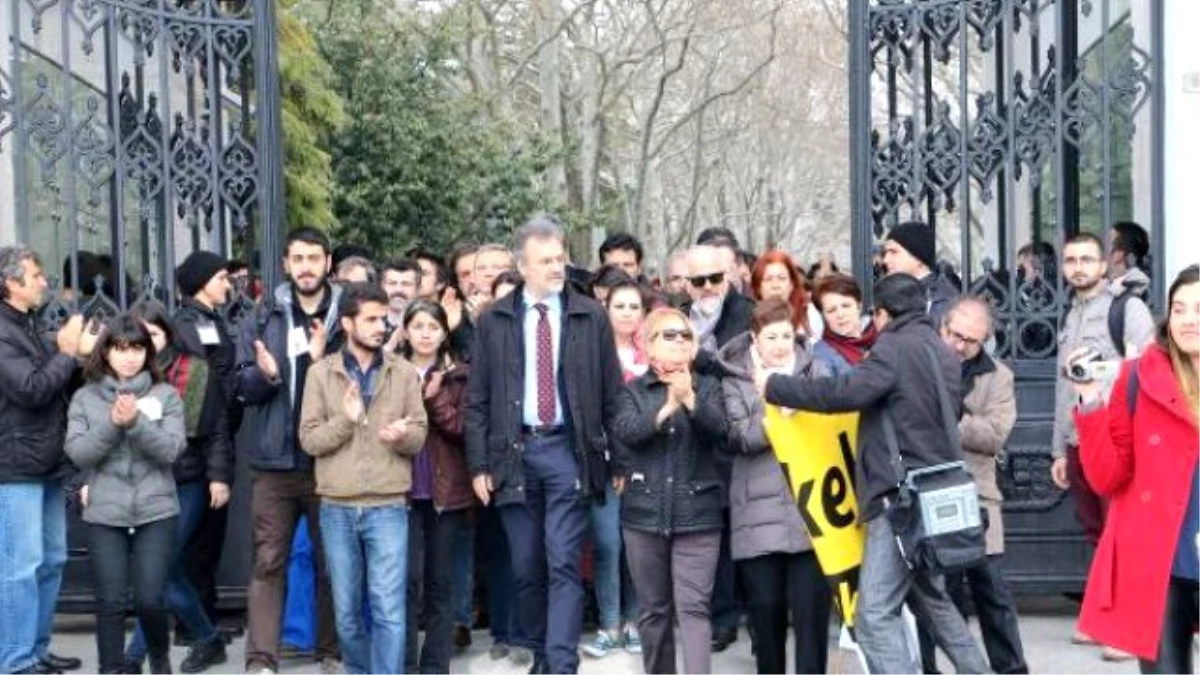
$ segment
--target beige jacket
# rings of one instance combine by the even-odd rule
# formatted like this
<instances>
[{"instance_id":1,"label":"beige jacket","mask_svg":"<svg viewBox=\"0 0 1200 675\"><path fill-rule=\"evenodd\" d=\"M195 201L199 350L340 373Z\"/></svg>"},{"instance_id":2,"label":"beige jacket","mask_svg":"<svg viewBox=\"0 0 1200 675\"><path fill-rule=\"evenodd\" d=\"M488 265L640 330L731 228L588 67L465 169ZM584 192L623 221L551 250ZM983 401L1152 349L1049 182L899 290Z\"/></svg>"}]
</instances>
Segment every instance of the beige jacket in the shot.
<instances>
[{"instance_id":1,"label":"beige jacket","mask_svg":"<svg viewBox=\"0 0 1200 675\"><path fill-rule=\"evenodd\" d=\"M426 436L427 420L419 374L410 364L394 354L385 354L381 370L376 376L376 388L373 399L359 423L352 422L343 411L343 398L353 379L346 369L343 352L339 351L310 366L305 386L299 433L300 444L305 452L315 457L316 492L323 498L341 504L367 506L406 502L412 485L412 457L420 452ZM409 420L408 431L396 445L385 443L379 435L382 428L402 418Z\"/></svg>"},{"instance_id":2,"label":"beige jacket","mask_svg":"<svg viewBox=\"0 0 1200 675\"><path fill-rule=\"evenodd\" d=\"M1001 506L1003 495L997 486L996 467L996 456L1003 448L1015 424L1017 415L1013 372L1003 364L993 360L995 370L978 375L964 400L964 413L958 426L967 466L975 480L982 505L987 509L990 523L987 535L987 551L989 555L1004 553L1004 539Z\"/></svg>"}]
</instances>

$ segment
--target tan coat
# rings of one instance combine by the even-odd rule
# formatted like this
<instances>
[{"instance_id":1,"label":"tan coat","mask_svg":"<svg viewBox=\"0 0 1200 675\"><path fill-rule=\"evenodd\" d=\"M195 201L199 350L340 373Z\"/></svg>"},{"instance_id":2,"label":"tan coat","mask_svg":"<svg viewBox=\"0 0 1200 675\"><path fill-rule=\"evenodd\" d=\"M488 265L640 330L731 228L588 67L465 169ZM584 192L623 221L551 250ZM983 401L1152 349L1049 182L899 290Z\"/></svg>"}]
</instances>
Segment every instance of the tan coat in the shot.
<instances>
[{"instance_id":1,"label":"tan coat","mask_svg":"<svg viewBox=\"0 0 1200 675\"><path fill-rule=\"evenodd\" d=\"M975 480L982 505L987 509L990 522L987 534L987 553L991 555L1003 553L1004 539L1001 506L1003 496L997 485L996 470L996 455L1003 449L1017 418L1013 373L1004 364L994 361L995 370L977 376L971 389L964 401L964 414L959 424L961 441L968 468Z\"/></svg>"},{"instance_id":2,"label":"tan coat","mask_svg":"<svg viewBox=\"0 0 1200 675\"><path fill-rule=\"evenodd\" d=\"M396 355L385 353L381 370L377 375L373 400L359 423L352 422L343 411L343 398L353 379L346 369L343 352L339 351L310 366L305 386L299 433L300 444L305 452L315 457L316 492L322 497L338 503L361 506L405 502L412 485L412 458L422 449L427 431L427 417L419 374L414 367ZM408 431L396 445L385 443L379 435L381 429L403 417L409 420Z\"/></svg>"}]
</instances>

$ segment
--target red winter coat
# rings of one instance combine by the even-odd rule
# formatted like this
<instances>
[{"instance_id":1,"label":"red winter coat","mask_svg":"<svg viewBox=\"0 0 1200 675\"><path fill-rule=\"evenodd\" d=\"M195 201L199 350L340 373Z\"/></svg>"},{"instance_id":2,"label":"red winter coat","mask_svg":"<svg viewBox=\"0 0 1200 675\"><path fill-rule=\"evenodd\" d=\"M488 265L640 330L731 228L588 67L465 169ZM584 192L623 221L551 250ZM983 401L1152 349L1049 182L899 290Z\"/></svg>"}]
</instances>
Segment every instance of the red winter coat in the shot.
<instances>
[{"instance_id":1,"label":"red winter coat","mask_svg":"<svg viewBox=\"0 0 1200 675\"><path fill-rule=\"evenodd\" d=\"M1110 499L1106 523L1091 567L1079 623L1080 630L1099 641L1152 661L1157 657L1169 579L1181 527L1189 499L1198 453L1197 427L1164 349L1154 344L1139 360L1126 363L1113 387L1109 405L1086 413L1076 412L1082 466L1089 484L1097 493ZM1134 416L1129 415L1128 381L1132 367L1138 369L1138 389Z\"/></svg>"}]
</instances>

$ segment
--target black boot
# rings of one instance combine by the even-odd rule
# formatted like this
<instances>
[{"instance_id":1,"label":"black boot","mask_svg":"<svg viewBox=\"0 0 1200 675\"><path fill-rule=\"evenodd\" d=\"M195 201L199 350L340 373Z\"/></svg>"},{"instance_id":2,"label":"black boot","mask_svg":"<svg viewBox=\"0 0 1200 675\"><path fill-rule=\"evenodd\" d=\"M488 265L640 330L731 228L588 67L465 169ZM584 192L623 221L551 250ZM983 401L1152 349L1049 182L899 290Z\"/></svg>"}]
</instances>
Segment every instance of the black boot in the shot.
<instances>
[{"instance_id":1,"label":"black boot","mask_svg":"<svg viewBox=\"0 0 1200 675\"><path fill-rule=\"evenodd\" d=\"M148 659L149 668L149 672L155 675L171 675L172 669L169 654L164 654L156 656L152 654Z\"/></svg>"}]
</instances>

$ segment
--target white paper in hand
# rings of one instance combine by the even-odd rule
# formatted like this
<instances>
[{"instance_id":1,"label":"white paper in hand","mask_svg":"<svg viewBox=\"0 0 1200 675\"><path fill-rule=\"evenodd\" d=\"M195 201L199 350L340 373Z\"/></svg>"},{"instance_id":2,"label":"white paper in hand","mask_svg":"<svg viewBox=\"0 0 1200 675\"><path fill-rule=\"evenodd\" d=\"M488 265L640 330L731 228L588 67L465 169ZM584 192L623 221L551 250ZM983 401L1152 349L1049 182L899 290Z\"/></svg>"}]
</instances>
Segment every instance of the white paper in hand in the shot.
<instances>
[{"instance_id":1,"label":"white paper in hand","mask_svg":"<svg viewBox=\"0 0 1200 675\"><path fill-rule=\"evenodd\" d=\"M151 396L146 396L137 400L136 407L149 421L156 422L161 420L163 416L163 405L160 400Z\"/></svg>"}]
</instances>

